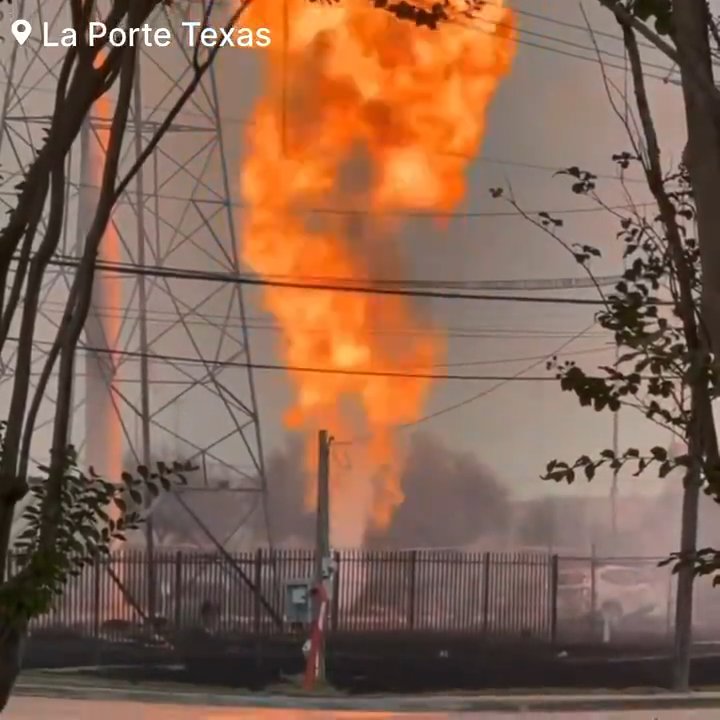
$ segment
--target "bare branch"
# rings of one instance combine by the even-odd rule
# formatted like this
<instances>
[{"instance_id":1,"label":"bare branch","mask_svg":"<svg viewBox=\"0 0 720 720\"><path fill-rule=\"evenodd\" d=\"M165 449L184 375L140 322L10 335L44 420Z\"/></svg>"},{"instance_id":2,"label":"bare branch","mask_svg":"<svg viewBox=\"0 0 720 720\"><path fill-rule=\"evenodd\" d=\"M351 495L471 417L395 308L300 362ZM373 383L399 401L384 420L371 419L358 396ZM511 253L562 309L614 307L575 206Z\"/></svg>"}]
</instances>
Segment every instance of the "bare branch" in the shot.
<instances>
[{"instance_id":1,"label":"bare branch","mask_svg":"<svg viewBox=\"0 0 720 720\"><path fill-rule=\"evenodd\" d=\"M42 508L43 521L39 546L49 548L53 546L61 505L60 500L65 469L69 417L72 399L72 388L75 352L90 306L94 281L94 272L98 249L108 223L114 203L114 191L122 145L126 129L137 61L137 49L127 48L123 59L118 97L111 125L109 140L95 217L86 238L83 254L74 279L73 285L56 341L61 346L57 397L53 435L52 455L47 489Z\"/></svg>"}]
</instances>

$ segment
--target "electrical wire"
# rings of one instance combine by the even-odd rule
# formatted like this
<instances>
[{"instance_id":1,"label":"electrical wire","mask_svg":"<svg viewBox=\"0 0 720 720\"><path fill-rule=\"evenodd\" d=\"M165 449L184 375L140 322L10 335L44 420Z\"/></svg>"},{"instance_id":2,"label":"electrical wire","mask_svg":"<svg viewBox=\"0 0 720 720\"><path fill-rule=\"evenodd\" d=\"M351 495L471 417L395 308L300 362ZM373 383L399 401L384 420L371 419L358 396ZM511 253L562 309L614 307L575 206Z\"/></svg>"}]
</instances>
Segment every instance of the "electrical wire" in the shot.
<instances>
[{"instance_id":1,"label":"electrical wire","mask_svg":"<svg viewBox=\"0 0 720 720\"><path fill-rule=\"evenodd\" d=\"M521 28L502 22L492 24L503 29L517 30L518 35L516 43L538 47L535 43L522 39L523 36L549 41L568 48L591 52L594 57L576 56L582 59L598 62L597 58L598 54L608 58L625 61L625 57L623 54L569 40L551 35ZM492 31L464 22L453 22L469 29L486 34L493 34ZM647 61L643 63L645 67L668 73L668 67ZM564 55L568 51L554 50ZM616 69L626 70L625 66L620 66ZM549 50L555 48L543 47L542 49ZM647 46L656 51L658 50L652 46Z\"/></svg>"},{"instance_id":2,"label":"electrical wire","mask_svg":"<svg viewBox=\"0 0 720 720\"><path fill-rule=\"evenodd\" d=\"M284 364L218 360L187 356L115 349L83 345L82 351L103 355L154 360L180 364L245 369L263 371L278 371L299 373L369 377L455 381L506 381L517 380L528 382L558 381L554 376L533 376L521 377L517 374L512 376L502 375L469 375L449 373L439 373L391 371L364 369L333 368ZM16 343L19 338L12 338ZM536 362L533 367L541 363Z\"/></svg>"},{"instance_id":3,"label":"electrical wire","mask_svg":"<svg viewBox=\"0 0 720 720\"><path fill-rule=\"evenodd\" d=\"M423 279L370 277L358 278L349 277L287 274L267 273L261 276L267 280L279 281L302 282L311 284L318 283L332 283L352 287L359 283L368 284L374 287L391 287L442 290L480 290L502 292L513 290L521 290L543 292L553 290L561 291L583 289L595 290L599 287L611 287L624 279L621 275L584 277L585 278L561 278L542 280L473 281L468 280Z\"/></svg>"},{"instance_id":4,"label":"electrical wire","mask_svg":"<svg viewBox=\"0 0 720 720\"><path fill-rule=\"evenodd\" d=\"M488 156L481 156L474 159L481 163L496 164L505 167L514 167L539 171L557 173L566 169L566 168L542 164L525 162ZM609 180L634 184L641 184L645 185L647 181L639 177L626 177L623 175L613 174L593 173L597 179L604 180Z\"/></svg>"},{"instance_id":5,"label":"electrical wire","mask_svg":"<svg viewBox=\"0 0 720 720\"><path fill-rule=\"evenodd\" d=\"M559 346L555 351L532 363L515 374L496 379L495 384L462 400L425 415L413 421L395 426L397 431L410 429L460 409L476 402L486 397L510 383L520 381L529 380L526 374L540 365L547 362L561 353L574 342L586 335L597 323L594 322L587 327ZM342 441L335 444L344 445L364 444L372 440L371 435L346 441ZM556 377L547 377L547 380L558 381Z\"/></svg>"},{"instance_id":6,"label":"electrical wire","mask_svg":"<svg viewBox=\"0 0 720 720\"><path fill-rule=\"evenodd\" d=\"M482 211L478 210L458 211L437 211L402 209L386 209L380 214L368 209L321 206L296 207L296 212L318 215L343 216L355 217L380 216L404 217L433 220L446 219L464 219L490 217L519 217L517 210L497 211ZM551 216L558 215L592 214L597 212L634 210L656 206L654 200L630 204L552 209L548 210L527 210L525 214L533 216L545 213ZM248 209L253 206L241 201L231 201L218 197L193 197L148 191L140 196L172 202L178 202ZM97 190L101 187L93 183L83 183L72 181L69 185L77 190L85 188ZM564 168L527 164L528 168L558 172ZM17 190L0 190L0 197L17 198ZM25 176L18 172L3 176L8 182ZM604 177L620 181L626 179L609 175ZM135 200L137 194L134 190L126 192ZM633 182L645 182L634 178ZM522 167L526 167L518 163L512 163ZM124 205L121 199L117 204ZM487 162L498 162L493 159ZM468 155L467 159L475 159Z\"/></svg>"},{"instance_id":7,"label":"electrical wire","mask_svg":"<svg viewBox=\"0 0 720 720\"><path fill-rule=\"evenodd\" d=\"M572 336L573 331L537 328L515 328L488 326L457 326L420 328L416 327L391 327L375 326L367 328L368 334L379 336L424 337L435 336L452 339L500 339L505 340L550 339ZM240 330L244 328L251 330L284 333L286 328L270 319L257 316L246 317L246 322L227 323L227 315L195 310L191 314L199 319L183 319L184 325L208 327L215 321L222 323L222 328ZM98 318L119 320L123 322L141 320L141 315L138 309L103 306L94 306L92 316ZM178 324L177 313L156 309L147 312L144 317L146 322L173 326ZM66 305L64 301L45 300L41 306L43 314L61 316L64 312ZM327 329L317 325L300 325L299 328L308 333L326 333ZM609 337L607 330L590 334L585 337Z\"/></svg>"},{"instance_id":8,"label":"electrical wire","mask_svg":"<svg viewBox=\"0 0 720 720\"><path fill-rule=\"evenodd\" d=\"M266 287L387 296L413 297L433 299L500 302L508 302L550 305L548 304L605 307L606 303L602 299L572 298L555 296L545 297L536 297L524 295L499 295L415 289L401 289L362 285L323 283L308 283L285 281L280 281L225 272L211 272L186 270L174 267L144 266L113 262L100 261L96 263L97 271L121 275L166 278L180 280L195 280L261 287ZM50 265L62 267L78 267L79 261L75 258L59 256L49 261ZM671 306L673 302L657 300L657 305Z\"/></svg>"},{"instance_id":9,"label":"electrical wire","mask_svg":"<svg viewBox=\"0 0 720 720\"><path fill-rule=\"evenodd\" d=\"M565 20L561 20L538 13L514 8L513 11L516 15L542 21L557 26L578 31L584 33L588 32L587 26L569 22ZM606 38L617 42L623 44L624 40L622 36L617 34L601 30L593 29L593 33L597 36ZM638 40L638 46L647 49L658 51L657 47L643 40Z\"/></svg>"},{"instance_id":10,"label":"electrical wire","mask_svg":"<svg viewBox=\"0 0 720 720\"><path fill-rule=\"evenodd\" d=\"M625 60L625 56L616 52L585 45L564 38L537 32L501 22L496 23L488 22L484 24L505 29L512 29L518 34L514 41L518 44L558 54L565 57L587 61L599 64L598 54L607 58ZM650 62L646 62L644 67L661 71L663 75L657 75L646 71L645 78L658 80L666 84L670 83L675 84L680 82L670 80L667 67ZM460 26L470 30L488 35L494 35L495 31L481 27L471 22L454 18L449 20L451 24ZM565 50L525 39L524 36L537 38L571 48L571 50ZM604 67L620 70L626 72L628 67L603 60ZM590 56L580 55L571 51L573 49L584 50L593 54ZM328 5L328 8L341 9L340 6ZM536 19L553 20L536 15ZM583 29L586 33L588 28L581 28L575 25L575 29ZM616 36L611 36L615 39L621 39ZM658 50L652 46L647 46L652 49Z\"/></svg>"},{"instance_id":11,"label":"electrical wire","mask_svg":"<svg viewBox=\"0 0 720 720\"><path fill-rule=\"evenodd\" d=\"M427 366L409 368L407 372L419 372L436 368L471 367L511 364L521 362L546 360L548 355L543 355L507 357L496 359L488 359L431 364ZM78 349L88 353L106 352L110 354L117 354L139 359L145 357L149 359L162 357L150 353L144 354L138 351L135 355L131 355L129 351L121 349L107 348L103 351L92 348L82 343ZM613 343L609 342L603 345L565 353L568 356L576 356L594 354L609 350L615 347ZM191 359L190 365L200 362L210 365L223 367L233 365L220 361L210 360L199 357ZM32 344L42 346L52 346L55 341L34 339ZM127 378L116 378L114 382L136 383L139 379ZM163 384L177 384L174 380L160 379L152 383ZM19 337L8 337L6 341L18 343ZM171 359L178 365L184 364L186 360ZM15 371L10 368L5 368L6 375Z\"/></svg>"}]
</instances>

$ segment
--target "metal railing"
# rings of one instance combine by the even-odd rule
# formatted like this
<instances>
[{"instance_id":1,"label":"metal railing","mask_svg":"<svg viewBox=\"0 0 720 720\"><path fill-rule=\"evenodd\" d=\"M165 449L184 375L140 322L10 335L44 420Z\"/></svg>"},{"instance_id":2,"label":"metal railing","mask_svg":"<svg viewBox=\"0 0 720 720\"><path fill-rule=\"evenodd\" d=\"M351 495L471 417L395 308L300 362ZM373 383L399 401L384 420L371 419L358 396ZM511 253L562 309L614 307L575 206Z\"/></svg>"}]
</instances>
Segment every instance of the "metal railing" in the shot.
<instances>
[{"instance_id":1,"label":"metal railing","mask_svg":"<svg viewBox=\"0 0 720 720\"><path fill-rule=\"evenodd\" d=\"M337 553L329 632L448 632L553 639L556 624L554 579L557 575L557 558L538 554L518 554L415 551L403 552L350 551ZM204 625L219 631L258 634L290 631L282 619L285 581L313 576L313 552L301 551L261 551L231 554L232 563L220 555L161 550L153 555L155 584L153 601L149 602L149 558L142 552L123 552L97 561L71 580L51 611L33 621L33 630L67 630L94 637L131 635L146 627L182 629ZM154 624L146 616L146 607L156 607Z\"/></svg>"},{"instance_id":2,"label":"metal railing","mask_svg":"<svg viewBox=\"0 0 720 720\"><path fill-rule=\"evenodd\" d=\"M441 633L527 642L570 644L670 642L674 629L675 577L669 567L659 567L659 558L560 557L541 553L477 553L424 551L352 551L336 553L336 568L329 620L329 633ZM262 636L295 631L285 620L283 606L286 581L313 577L314 559L313 552L288 550L270 552L265 550L227 555L157 550L152 574L148 572L149 558L142 552L123 552L97 561L71 580L51 611L31 624L33 633L111 640L164 641L175 632L202 626L219 633ZM720 640L720 602L710 579L700 578L695 587L694 634L697 641ZM148 577L155 577L154 597L150 598ZM155 621L148 618L148 607L156 608Z\"/></svg>"}]
</instances>

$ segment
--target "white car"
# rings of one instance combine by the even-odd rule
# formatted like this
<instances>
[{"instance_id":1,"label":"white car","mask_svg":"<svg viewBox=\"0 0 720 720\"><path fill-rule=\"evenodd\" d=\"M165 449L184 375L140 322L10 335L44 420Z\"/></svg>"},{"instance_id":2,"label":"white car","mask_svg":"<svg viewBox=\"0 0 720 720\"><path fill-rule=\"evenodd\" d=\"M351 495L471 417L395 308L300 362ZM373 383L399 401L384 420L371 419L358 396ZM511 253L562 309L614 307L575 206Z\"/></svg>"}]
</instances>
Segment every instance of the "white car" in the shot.
<instances>
[{"instance_id":1,"label":"white car","mask_svg":"<svg viewBox=\"0 0 720 720\"><path fill-rule=\"evenodd\" d=\"M593 603L593 580L590 568L561 571L558 577L558 615L576 617L591 613L594 608L605 619L612 624L616 624L624 618L643 616L650 614L657 610L663 599L657 585L646 569L619 565L600 565L595 568L594 589L595 598Z\"/></svg>"}]
</instances>

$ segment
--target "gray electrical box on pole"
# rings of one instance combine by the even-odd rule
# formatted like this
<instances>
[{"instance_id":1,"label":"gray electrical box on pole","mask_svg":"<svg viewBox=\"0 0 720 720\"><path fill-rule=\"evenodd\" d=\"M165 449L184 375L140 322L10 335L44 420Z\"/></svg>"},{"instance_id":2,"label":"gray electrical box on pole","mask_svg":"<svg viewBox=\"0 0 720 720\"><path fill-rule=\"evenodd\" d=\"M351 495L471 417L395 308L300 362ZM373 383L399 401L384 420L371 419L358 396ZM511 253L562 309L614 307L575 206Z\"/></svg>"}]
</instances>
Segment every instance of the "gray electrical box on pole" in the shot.
<instances>
[{"instance_id":1,"label":"gray electrical box on pole","mask_svg":"<svg viewBox=\"0 0 720 720\"><path fill-rule=\"evenodd\" d=\"M301 624L308 627L312 622L313 616L312 579L298 579L285 582L285 621L291 624Z\"/></svg>"}]
</instances>

